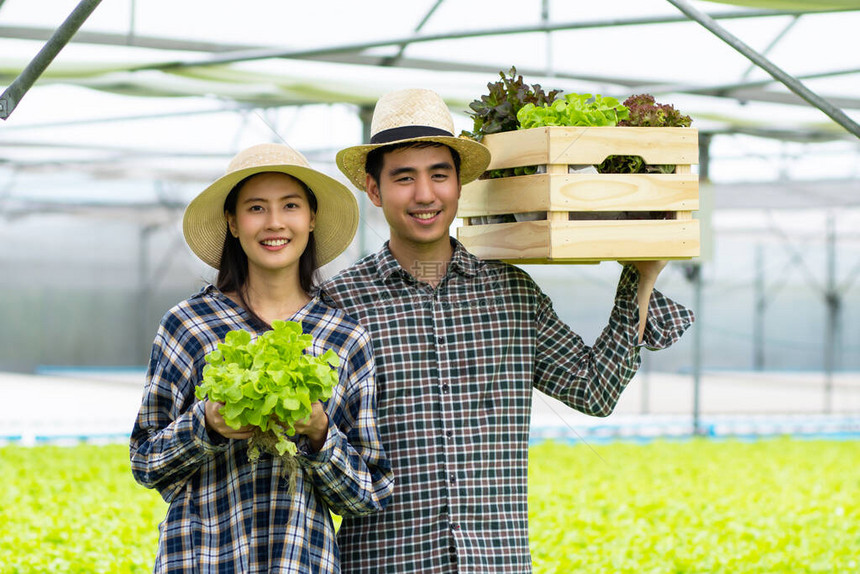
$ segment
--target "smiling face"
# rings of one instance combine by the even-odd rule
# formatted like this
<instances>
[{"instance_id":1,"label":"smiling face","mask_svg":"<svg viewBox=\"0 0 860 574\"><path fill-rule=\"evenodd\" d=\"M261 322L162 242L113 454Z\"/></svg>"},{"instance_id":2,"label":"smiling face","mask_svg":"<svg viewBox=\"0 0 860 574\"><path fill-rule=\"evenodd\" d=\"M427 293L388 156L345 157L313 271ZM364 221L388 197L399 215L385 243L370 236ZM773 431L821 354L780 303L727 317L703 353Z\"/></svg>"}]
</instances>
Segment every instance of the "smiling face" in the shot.
<instances>
[{"instance_id":1,"label":"smiling face","mask_svg":"<svg viewBox=\"0 0 860 574\"><path fill-rule=\"evenodd\" d=\"M448 147L440 145L429 147L411 147L401 148L385 153L378 181L368 175L366 188L372 203L381 207L390 228L392 249L401 246L412 249L450 248L449 229L456 215L461 188L451 151Z\"/></svg>"},{"instance_id":2,"label":"smiling face","mask_svg":"<svg viewBox=\"0 0 860 574\"><path fill-rule=\"evenodd\" d=\"M299 260L308 243L309 234L314 229L315 217L309 203L307 193L301 184L290 176L280 173L269 172L256 175L247 180L239 191L234 214L226 213L230 231L238 240L247 257L249 277L264 273L298 273Z\"/></svg>"}]
</instances>

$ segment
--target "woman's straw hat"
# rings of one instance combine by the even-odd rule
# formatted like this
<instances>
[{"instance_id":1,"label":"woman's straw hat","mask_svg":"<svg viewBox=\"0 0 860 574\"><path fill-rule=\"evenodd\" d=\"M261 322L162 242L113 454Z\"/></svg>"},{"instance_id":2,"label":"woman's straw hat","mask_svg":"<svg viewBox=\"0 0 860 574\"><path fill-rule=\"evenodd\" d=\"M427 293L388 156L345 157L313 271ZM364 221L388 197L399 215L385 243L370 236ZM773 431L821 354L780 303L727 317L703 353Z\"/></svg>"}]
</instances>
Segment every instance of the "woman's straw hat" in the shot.
<instances>
[{"instance_id":1,"label":"woman's straw hat","mask_svg":"<svg viewBox=\"0 0 860 574\"><path fill-rule=\"evenodd\" d=\"M364 190L366 181L365 163L369 151L384 146L413 141L425 141L441 143L457 151L461 159L460 182L465 184L477 179L485 170L490 160L490 152L484 145L472 140L455 136L452 116L447 106L437 93L427 89L405 89L383 95L376 104L372 118L370 144L351 147L340 151L336 157L338 168L357 188Z\"/></svg>"},{"instance_id":2,"label":"woman's straw hat","mask_svg":"<svg viewBox=\"0 0 860 574\"><path fill-rule=\"evenodd\" d=\"M334 259L348 247L355 235L359 218L358 205L353 193L343 184L332 178L311 168L304 156L286 144L265 143L253 146L238 153L229 163L226 174L214 182L190 202L185 211L183 221L183 230L186 241L194 253L207 264L217 269L220 264L221 254L228 227L224 212L225 199L237 183L252 175L267 172L284 173L304 182L312 191L317 200L316 222L313 232L316 244L318 265L322 265Z\"/></svg>"}]
</instances>

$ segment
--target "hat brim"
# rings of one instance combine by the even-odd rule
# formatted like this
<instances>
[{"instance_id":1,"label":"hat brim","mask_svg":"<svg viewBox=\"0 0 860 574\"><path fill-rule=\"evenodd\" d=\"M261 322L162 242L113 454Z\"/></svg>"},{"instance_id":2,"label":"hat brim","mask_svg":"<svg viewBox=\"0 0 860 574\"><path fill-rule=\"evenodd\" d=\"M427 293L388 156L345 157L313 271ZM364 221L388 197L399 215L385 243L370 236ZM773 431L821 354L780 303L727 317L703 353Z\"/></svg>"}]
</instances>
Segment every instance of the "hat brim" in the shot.
<instances>
[{"instance_id":1,"label":"hat brim","mask_svg":"<svg viewBox=\"0 0 860 574\"><path fill-rule=\"evenodd\" d=\"M185 211L183 219L183 232L187 243L194 253L206 264L216 269L220 266L221 253L228 228L224 213L224 203L229 192L242 180L253 175L268 172L284 173L304 182L314 194L317 200L314 233L317 252L317 264L321 266L333 260L345 250L353 240L358 226L359 212L355 195L342 183L311 168L293 165L263 165L234 171L218 179L191 201Z\"/></svg>"},{"instance_id":2,"label":"hat brim","mask_svg":"<svg viewBox=\"0 0 860 574\"><path fill-rule=\"evenodd\" d=\"M436 142L447 146L457 151L460 157L460 184L466 184L477 179L483 174L489 164L491 157L490 151L481 143L465 138L450 136L424 136L393 141L377 144L368 144L350 147L342 150L336 155L336 162L339 169L358 189L365 191L366 183L366 174L365 167L367 156L373 149L410 142Z\"/></svg>"}]
</instances>

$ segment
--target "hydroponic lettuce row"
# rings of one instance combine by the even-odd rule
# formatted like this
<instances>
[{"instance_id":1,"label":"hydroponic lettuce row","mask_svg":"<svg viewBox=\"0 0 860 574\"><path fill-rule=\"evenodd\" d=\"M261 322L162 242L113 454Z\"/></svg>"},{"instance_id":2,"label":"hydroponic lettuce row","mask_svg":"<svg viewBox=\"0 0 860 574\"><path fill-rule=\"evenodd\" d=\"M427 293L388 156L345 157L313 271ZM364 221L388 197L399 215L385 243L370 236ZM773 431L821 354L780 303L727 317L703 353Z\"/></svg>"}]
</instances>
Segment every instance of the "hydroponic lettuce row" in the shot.
<instances>
[{"instance_id":1,"label":"hydroponic lettuce row","mask_svg":"<svg viewBox=\"0 0 860 574\"><path fill-rule=\"evenodd\" d=\"M256 461L260 450L285 458L291 458L297 451L295 443L289 438L295 435L294 423L310 416L313 402L328 399L337 383L339 359L331 349L317 357L304 352L312 344L312 336L303 332L300 323L285 321L273 321L271 330L264 333L254 340L249 332L240 329L229 332L217 349L206 355L202 381L195 391L196 397L224 403L221 413L227 425L236 430L248 424L258 428L249 442L249 459Z\"/></svg>"}]
</instances>

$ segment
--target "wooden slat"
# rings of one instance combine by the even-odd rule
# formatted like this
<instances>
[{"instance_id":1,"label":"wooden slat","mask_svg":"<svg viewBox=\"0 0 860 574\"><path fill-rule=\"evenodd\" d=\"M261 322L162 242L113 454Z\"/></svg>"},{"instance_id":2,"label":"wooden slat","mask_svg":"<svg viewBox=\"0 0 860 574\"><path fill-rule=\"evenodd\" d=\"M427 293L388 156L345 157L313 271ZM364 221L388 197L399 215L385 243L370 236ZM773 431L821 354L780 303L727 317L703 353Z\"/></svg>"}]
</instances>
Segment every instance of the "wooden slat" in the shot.
<instances>
[{"instance_id":1,"label":"wooden slat","mask_svg":"<svg viewBox=\"0 0 860 574\"><path fill-rule=\"evenodd\" d=\"M582 221L552 226L550 258L554 260L575 259L596 259L619 260L688 258L699 255L699 229L697 220L682 221L672 220L647 220L627 221Z\"/></svg>"},{"instance_id":2,"label":"wooden slat","mask_svg":"<svg viewBox=\"0 0 860 574\"><path fill-rule=\"evenodd\" d=\"M457 228L457 237L470 252L480 258L501 259L531 259L544 260L549 257L549 221L532 221L527 222L480 225Z\"/></svg>"},{"instance_id":3,"label":"wooden slat","mask_svg":"<svg viewBox=\"0 0 860 574\"><path fill-rule=\"evenodd\" d=\"M699 255L699 220L648 220L622 221L540 221L458 227L458 238L469 251L482 258L500 259L513 262L543 263L548 262L589 262L608 260L687 259Z\"/></svg>"},{"instance_id":4,"label":"wooden slat","mask_svg":"<svg viewBox=\"0 0 860 574\"><path fill-rule=\"evenodd\" d=\"M652 210L671 211L698 209L698 179L694 176L678 176L674 174L605 174L589 175L572 174L552 184L550 203L550 210L577 211L648 211Z\"/></svg>"},{"instance_id":5,"label":"wooden slat","mask_svg":"<svg viewBox=\"0 0 860 574\"><path fill-rule=\"evenodd\" d=\"M467 217L538 211L693 211L699 209L698 178L693 174L573 174L558 175L536 174L534 175L476 181L463 187L459 205L458 217Z\"/></svg>"},{"instance_id":6,"label":"wooden slat","mask_svg":"<svg viewBox=\"0 0 860 574\"><path fill-rule=\"evenodd\" d=\"M466 217L512 213L521 213L533 211L548 211L550 207L550 195L551 177L547 174L537 174L533 175L502 178L496 179L478 180L463 186L458 207L458 217Z\"/></svg>"},{"instance_id":7,"label":"wooden slat","mask_svg":"<svg viewBox=\"0 0 860 574\"><path fill-rule=\"evenodd\" d=\"M491 150L492 158L489 170L513 167L550 164L595 165L600 163L610 155L639 155L649 164L698 164L698 131L693 128L594 127L545 127L486 135L482 142Z\"/></svg>"}]
</instances>

